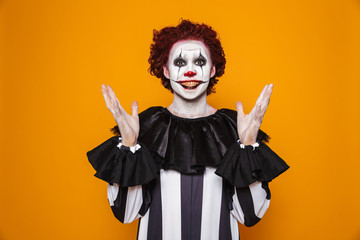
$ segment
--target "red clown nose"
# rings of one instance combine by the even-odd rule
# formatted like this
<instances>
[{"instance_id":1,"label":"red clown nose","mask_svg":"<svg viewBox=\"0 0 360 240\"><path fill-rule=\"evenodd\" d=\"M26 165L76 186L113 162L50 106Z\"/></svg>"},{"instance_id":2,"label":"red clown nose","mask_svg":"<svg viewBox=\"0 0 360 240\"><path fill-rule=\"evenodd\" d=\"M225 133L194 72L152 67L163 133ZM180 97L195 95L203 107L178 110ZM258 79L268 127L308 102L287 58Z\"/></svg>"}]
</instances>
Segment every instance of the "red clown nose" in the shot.
<instances>
[{"instance_id":1,"label":"red clown nose","mask_svg":"<svg viewBox=\"0 0 360 240\"><path fill-rule=\"evenodd\" d=\"M196 73L191 71L189 71L185 73L184 76L188 77L192 77L196 75Z\"/></svg>"}]
</instances>

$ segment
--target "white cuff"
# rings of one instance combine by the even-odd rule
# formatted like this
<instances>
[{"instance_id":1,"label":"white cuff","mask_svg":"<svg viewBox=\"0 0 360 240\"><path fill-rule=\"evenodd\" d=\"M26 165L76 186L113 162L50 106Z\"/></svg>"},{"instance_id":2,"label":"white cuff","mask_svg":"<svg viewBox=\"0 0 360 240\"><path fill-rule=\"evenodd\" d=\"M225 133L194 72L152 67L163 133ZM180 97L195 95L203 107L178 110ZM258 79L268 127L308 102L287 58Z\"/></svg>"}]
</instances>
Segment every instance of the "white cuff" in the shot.
<instances>
[{"instance_id":1,"label":"white cuff","mask_svg":"<svg viewBox=\"0 0 360 240\"><path fill-rule=\"evenodd\" d=\"M130 151L133 153L134 153L142 147L138 144L134 145L136 146L129 147ZM120 147L124 144L121 143L122 138L121 140L121 137L119 137L119 144L116 146L120 149L122 148Z\"/></svg>"},{"instance_id":2,"label":"white cuff","mask_svg":"<svg viewBox=\"0 0 360 240\"><path fill-rule=\"evenodd\" d=\"M253 148L253 152L257 146L258 147L259 147L259 143L257 142L256 142L250 146L254 147ZM245 145L241 143L240 139L236 141L239 143L240 143L240 148L245 149Z\"/></svg>"},{"instance_id":3,"label":"white cuff","mask_svg":"<svg viewBox=\"0 0 360 240\"><path fill-rule=\"evenodd\" d=\"M108 184L107 191L108 200L110 205L110 206L114 206L114 203L117 197L119 190L119 185L117 183L113 183L113 185Z\"/></svg>"}]
</instances>

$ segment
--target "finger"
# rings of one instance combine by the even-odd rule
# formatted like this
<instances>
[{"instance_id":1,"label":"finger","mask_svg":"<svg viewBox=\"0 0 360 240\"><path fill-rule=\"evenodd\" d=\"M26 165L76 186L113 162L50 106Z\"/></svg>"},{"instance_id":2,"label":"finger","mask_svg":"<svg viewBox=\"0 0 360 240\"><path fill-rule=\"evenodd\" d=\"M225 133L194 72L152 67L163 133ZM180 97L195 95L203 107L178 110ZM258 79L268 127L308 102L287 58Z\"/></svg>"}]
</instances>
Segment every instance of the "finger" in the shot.
<instances>
[{"instance_id":1,"label":"finger","mask_svg":"<svg viewBox=\"0 0 360 240\"><path fill-rule=\"evenodd\" d=\"M254 118L254 114L255 115L258 103L256 103L254 107L252 109L248 115L252 118Z\"/></svg>"},{"instance_id":2,"label":"finger","mask_svg":"<svg viewBox=\"0 0 360 240\"><path fill-rule=\"evenodd\" d=\"M113 90L109 84L107 87L107 89L110 95L112 100L114 101L112 101L114 105L114 106L118 107L120 112L122 115L126 113L126 112L123 108L118 99L116 96L115 92Z\"/></svg>"},{"instance_id":3,"label":"finger","mask_svg":"<svg viewBox=\"0 0 360 240\"><path fill-rule=\"evenodd\" d=\"M111 99L108 93L107 88L102 86L101 92L102 92L104 99L106 103L107 108L112 111L113 107L111 100Z\"/></svg>"},{"instance_id":4,"label":"finger","mask_svg":"<svg viewBox=\"0 0 360 240\"><path fill-rule=\"evenodd\" d=\"M243 106L242 102L238 101L236 103L236 107L238 114L238 115L243 116L244 116Z\"/></svg>"},{"instance_id":5,"label":"finger","mask_svg":"<svg viewBox=\"0 0 360 240\"><path fill-rule=\"evenodd\" d=\"M123 114L121 110L121 107L116 99L114 99L112 98L111 100L114 107L113 110L115 114L114 117L119 120L122 120L120 119L124 118Z\"/></svg>"},{"instance_id":6,"label":"finger","mask_svg":"<svg viewBox=\"0 0 360 240\"><path fill-rule=\"evenodd\" d=\"M263 98L265 93L266 93L267 88L268 90L268 85L265 85L265 86L259 96L256 102L256 104L257 104L262 101Z\"/></svg>"},{"instance_id":7,"label":"finger","mask_svg":"<svg viewBox=\"0 0 360 240\"><path fill-rule=\"evenodd\" d=\"M114 117L117 122L121 121L124 118L123 113L123 109L114 92L110 86L108 84L106 87L107 97L108 95L112 106L112 109Z\"/></svg>"},{"instance_id":8,"label":"finger","mask_svg":"<svg viewBox=\"0 0 360 240\"><path fill-rule=\"evenodd\" d=\"M263 101L262 104L262 116L265 113L269 104L271 95L272 94L273 84L270 84L265 96Z\"/></svg>"},{"instance_id":9,"label":"finger","mask_svg":"<svg viewBox=\"0 0 360 240\"><path fill-rule=\"evenodd\" d=\"M273 84L270 84L269 86L269 90L268 88L266 99L267 97L267 101L270 101L270 98L272 94L273 88Z\"/></svg>"},{"instance_id":10,"label":"finger","mask_svg":"<svg viewBox=\"0 0 360 240\"><path fill-rule=\"evenodd\" d=\"M132 116L138 116L138 105L137 101L133 101L131 105L132 112Z\"/></svg>"},{"instance_id":11,"label":"finger","mask_svg":"<svg viewBox=\"0 0 360 240\"><path fill-rule=\"evenodd\" d=\"M116 99L117 99L115 92L113 90L110 85L107 85L107 90L109 94L111 97L111 98Z\"/></svg>"},{"instance_id":12,"label":"finger","mask_svg":"<svg viewBox=\"0 0 360 240\"><path fill-rule=\"evenodd\" d=\"M119 105L116 109L118 115L117 116L119 117L116 117L116 121L118 125L120 132L122 136L125 136L129 134L131 129L130 130L130 126L128 116L129 116L124 110L125 114L120 111L120 107ZM118 104L117 102L116 104Z\"/></svg>"},{"instance_id":13,"label":"finger","mask_svg":"<svg viewBox=\"0 0 360 240\"><path fill-rule=\"evenodd\" d=\"M262 109L264 109L264 100L266 97L267 92L268 94L269 86L271 85L265 85L265 86L259 96L255 104L255 105L249 114L250 116L254 116L255 115L257 110L256 106L260 104L262 105Z\"/></svg>"},{"instance_id":14,"label":"finger","mask_svg":"<svg viewBox=\"0 0 360 240\"><path fill-rule=\"evenodd\" d=\"M272 92L273 86L273 84L269 84L267 89L264 95L264 100L266 100L267 101L270 97Z\"/></svg>"}]
</instances>

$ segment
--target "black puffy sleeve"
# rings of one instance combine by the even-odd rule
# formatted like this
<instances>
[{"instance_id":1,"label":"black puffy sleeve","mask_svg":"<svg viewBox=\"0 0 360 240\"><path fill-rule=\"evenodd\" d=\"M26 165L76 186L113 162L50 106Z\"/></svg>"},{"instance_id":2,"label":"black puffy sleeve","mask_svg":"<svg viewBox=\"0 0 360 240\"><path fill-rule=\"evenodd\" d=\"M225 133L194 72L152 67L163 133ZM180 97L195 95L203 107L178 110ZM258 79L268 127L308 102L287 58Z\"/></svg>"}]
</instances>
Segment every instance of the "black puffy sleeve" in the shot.
<instances>
[{"instance_id":1,"label":"black puffy sleeve","mask_svg":"<svg viewBox=\"0 0 360 240\"><path fill-rule=\"evenodd\" d=\"M215 173L223 178L236 187L243 187L248 186L256 181L269 182L285 171L289 168L285 161L281 159L278 155L269 148L265 142L268 141L268 137L265 133L261 132L258 137L257 141L260 145L258 147L254 148L250 145L245 146L245 148L241 148L239 143L237 142L231 145L225 154L223 159L218 166Z\"/></svg>"},{"instance_id":2,"label":"black puffy sleeve","mask_svg":"<svg viewBox=\"0 0 360 240\"><path fill-rule=\"evenodd\" d=\"M160 168L161 160L156 153L151 152L145 145L140 143L141 148L132 153L129 149L118 147L119 139L118 135L110 138L95 148L87 152L88 160L96 171L95 176L109 183L118 183L122 187L130 187L144 184L149 182L157 177Z\"/></svg>"}]
</instances>

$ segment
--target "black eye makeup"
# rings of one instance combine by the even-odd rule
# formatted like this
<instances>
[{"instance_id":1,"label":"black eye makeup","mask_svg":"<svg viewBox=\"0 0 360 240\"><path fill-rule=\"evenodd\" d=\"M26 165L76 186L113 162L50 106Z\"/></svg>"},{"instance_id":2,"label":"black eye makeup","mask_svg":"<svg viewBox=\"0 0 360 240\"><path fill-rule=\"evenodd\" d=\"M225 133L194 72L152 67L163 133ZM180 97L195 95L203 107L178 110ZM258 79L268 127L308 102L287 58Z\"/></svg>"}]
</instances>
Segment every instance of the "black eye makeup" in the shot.
<instances>
[{"instance_id":1,"label":"black eye makeup","mask_svg":"<svg viewBox=\"0 0 360 240\"><path fill-rule=\"evenodd\" d=\"M175 59L173 63L175 66L180 67L185 66L187 64L186 61L181 57L179 57Z\"/></svg>"},{"instance_id":2,"label":"black eye makeup","mask_svg":"<svg viewBox=\"0 0 360 240\"><path fill-rule=\"evenodd\" d=\"M206 60L203 56L199 55L201 56L195 60L194 63L195 64L202 67L203 66L205 65L207 61Z\"/></svg>"}]
</instances>

